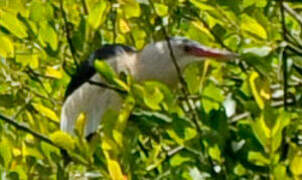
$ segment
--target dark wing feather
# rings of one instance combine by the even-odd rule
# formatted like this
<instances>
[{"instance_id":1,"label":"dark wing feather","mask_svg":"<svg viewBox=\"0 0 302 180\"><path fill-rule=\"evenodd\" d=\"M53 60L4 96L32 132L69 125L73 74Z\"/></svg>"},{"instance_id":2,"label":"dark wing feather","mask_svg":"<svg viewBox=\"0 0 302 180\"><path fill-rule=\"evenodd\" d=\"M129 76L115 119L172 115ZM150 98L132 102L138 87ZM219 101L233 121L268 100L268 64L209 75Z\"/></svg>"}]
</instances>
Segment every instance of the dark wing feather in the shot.
<instances>
[{"instance_id":1,"label":"dark wing feather","mask_svg":"<svg viewBox=\"0 0 302 180\"><path fill-rule=\"evenodd\" d=\"M109 45L104 45L102 48L98 49L93 53L92 54L89 59L81 63L78 70L77 71L71 78L71 79L70 83L69 83L65 93L65 99L70 95L78 88L83 84L89 80L96 72L94 68L94 62L96 59L105 60L117 55L122 51L130 53L134 53L136 51L131 47L120 44L107 44Z\"/></svg>"}]
</instances>

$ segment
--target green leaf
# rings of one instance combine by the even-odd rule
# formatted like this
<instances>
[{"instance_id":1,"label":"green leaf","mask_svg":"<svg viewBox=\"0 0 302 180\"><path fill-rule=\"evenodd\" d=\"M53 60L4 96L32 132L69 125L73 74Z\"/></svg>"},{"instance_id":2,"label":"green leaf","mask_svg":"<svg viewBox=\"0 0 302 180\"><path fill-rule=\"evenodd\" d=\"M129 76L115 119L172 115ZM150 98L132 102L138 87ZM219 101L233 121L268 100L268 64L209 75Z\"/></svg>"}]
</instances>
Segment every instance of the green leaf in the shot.
<instances>
[{"instance_id":1,"label":"green leaf","mask_svg":"<svg viewBox=\"0 0 302 180\"><path fill-rule=\"evenodd\" d=\"M224 100L223 92L218 88L215 85L211 84L206 87L205 88L203 92L203 96L202 103L203 101L203 106L206 112L209 113L212 109L218 110L221 104Z\"/></svg>"},{"instance_id":2,"label":"green leaf","mask_svg":"<svg viewBox=\"0 0 302 180\"><path fill-rule=\"evenodd\" d=\"M14 55L14 45L10 38L8 36L0 35L0 56L5 57L3 58L9 57L13 57Z\"/></svg>"},{"instance_id":3,"label":"green leaf","mask_svg":"<svg viewBox=\"0 0 302 180\"><path fill-rule=\"evenodd\" d=\"M97 72L101 74L102 76L103 77L104 77L106 81L110 83L114 83L114 79L118 78L117 77L116 73L115 72L110 65L106 62L101 60L97 60L96 62L95 60L94 67L96 68Z\"/></svg>"},{"instance_id":4,"label":"green leaf","mask_svg":"<svg viewBox=\"0 0 302 180\"><path fill-rule=\"evenodd\" d=\"M242 176L246 174L247 172L247 171L244 167L243 165L239 164L237 164L234 169L234 173L239 176Z\"/></svg>"},{"instance_id":5,"label":"green leaf","mask_svg":"<svg viewBox=\"0 0 302 180\"><path fill-rule=\"evenodd\" d=\"M41 104L36 103L32 103L33 106L38 112L52 120L56 122L59 122L59 119L55 112L49 108L44 106Z\"/></svg>"},{"instance_id":6,"label":"green leaf","mask_svg":"<svg viewBox=\"0 0 302 180\"><path fill-rule=\"evenodd\" d=\"M160 104L163 101L164 97L163 93L162 93L158 87L154 87L150 86L144 89L144 97L143 95L144 102L147 106L153 110L159 110L161 109Z\"/></svg>"},{"instance_id":7,"label":"green leaf","mask_svg":"<svg viewBox=\"0 0 302 180\"><path fill-rule=\"evenodd\" d=\"M160 16L162 17L167 15L168 13L168 7L164 4L158 3L154 3L156 13Z\"/></svg>"},{"instance_id":8,"label":"green leaf","mask_svg":"<svg viewBox=\"0 0 302 180\"><path fill-rule=\"evenodd\" d=\"M73 150L75 147L75 141L71 136L71 135L65 132L59 131L57 131L55 132L50 135L50 139L57 145L67 150Z\"/></svg>"},{"instance_id":9,"label":"green leaf","mask_svg":"<svg viewBox=\"0 0 302 180\"><path fill-rule=\"evenodd\" d=\"M38 37L41 42L45 47L48 43L52 49L55 50L57 49L58 45L58 38L56 33L52 26L51 26L47 23L43 21L40 24L39 36Z\"/></svg>"},{"instance_id":10,"label":"green leaf","mask_svg":"<svg viewBox=\"0 0 302 180\"><path fill-rule=\"evenodd\" d=\"M262 155L262 154L263 153L257 152L252 151L248 153L248 159L249 161L254 163L256 165L261 166L265 166L269 165L270 161L270 160Z\"/></svg>"},{"instance_id":11,"label":"green leaf","mask_svg":"<svg viewBox=\"0 0 302 180\"><path fill-rule=\"evenodd\" d=\"M27 37L27 34L26 29L22 22L18 19L16 14L13 14L5 11L1 11L1 14L0 14L2 18L0 18L0 25L1 25L7 29L9 31L16 36L21 39ZM3 18L4 17L6 18Z\"/></svg>"},{"instance_id":12,"label":"green leaf","mask_svg":"<svg viewBox=\"0 0 302 180\"><path fill-rule=\"evenodd\" d=\"M13 157L12 158L12 153L11 144L8 139L4 138L2 138L2 141L0 143L0 155L2 159L4 164L3 163L4 167L8 168L10 164Z\"/></svg>"},{"instance_id":13,"label":"green leaf","mask_svg":"<svg viewBox=\"0 0 302 180\"><path fill-rule=\"evenodd\" d=\"M98 29L99 26L103 23L105 19L105 15L107 10L109 6L107 2L108 1L101 1L95 5L92 9L89 15L87 20L89 25L94 29Z\"/></svg>"},{"instance_id":14,"label":"green leaf","mask_svg":"<svg viewBox=\"0 0 302 180\"><path fill-rule=\"evenodd\" d=\"M17 54L16 57L16 62L21 64L24 67L29 66L34 69L38 68L39 64L38 54Z\"/></svg>"},{"instance_id":15,"label":"green leaf","mask_svg":"<svg viewBox=\"0 0 302 180\"><path fill-rule=\"evenodd\" d=\"M138 2L135 1L137 0L120 0L123 5L122 6L123 12L124 10L125 17L129 19L129 18L138 17L141 15L141 10Z\"/></svg>"},{"instance_id":16,"label":"green leaf","mask_svg":"<svg viewBox=\"0 0 302 180\"><path fill-rule=\"evenodd\" d=\"M251 17L246 14L245 14L241 16L241 26L240 26L242 30L246 32L257 36L263 39L267 39L267 33L266 31L261 24L258 23L255 19Z\"/></svg>"},{"instance_id":17,"label":"green leaf","mask_svg":"<svg viewBox=\"0 0 302 180\"><path fill-rule=\"evenodd\" d=\"M208 151L209 151L209 156L210 154L211 158L219 162L222 162L221 156L221 152L218 145L216 143L214 147L210 147Z\"/></svg>"},{"instance_id":18,"label":"green leaf","mask_svg":"<svg viewBox=\"0 0 302 180\"><path fill-rule=\"evenodd\" d=\"M179 153L175 155L170 159L170 162L171 166L176 167L174 166L179 166L186 162L188 162L192 160L191 157L187 157L182 154L183 153Z\"/></svg>"},{"instance_id":19,"label":"green leaf","mask_svg":"<svg viewBox=\"0 0 302 180\"><path fill-rule=\"evenodd\" d=\"M297 176L302 175L302 165L301 167L302 161L302 156L297 154L293 159L290 164L290 169L293 174Z\"/></svg>"},{"instance_id":20,"label":"green leaf","mask_svg":"<svg viewBox=\"0 0 302 180\"><path fill-rule=\"evenodd\" d=\"M216 9L211 6L207 5L207 3L205 1L201 0L190 0L190 2L196 6L201 10L206 11L213 11Z\"/></svg>"},{"instance_id":21,"label":"green leaf","mask_svg":"<svg viewBox=\"0 0 302 180\"><path fill-rule=\"evenodd\" d=\"M256 79L259 78L259 74L256 72L252 72L252 74L250 76L249 80L251 89L254 97L260 109L264 109L265 103L261 97L259 92L259 88L258 90L256 84Z\"/></svg>"}]
</instances>

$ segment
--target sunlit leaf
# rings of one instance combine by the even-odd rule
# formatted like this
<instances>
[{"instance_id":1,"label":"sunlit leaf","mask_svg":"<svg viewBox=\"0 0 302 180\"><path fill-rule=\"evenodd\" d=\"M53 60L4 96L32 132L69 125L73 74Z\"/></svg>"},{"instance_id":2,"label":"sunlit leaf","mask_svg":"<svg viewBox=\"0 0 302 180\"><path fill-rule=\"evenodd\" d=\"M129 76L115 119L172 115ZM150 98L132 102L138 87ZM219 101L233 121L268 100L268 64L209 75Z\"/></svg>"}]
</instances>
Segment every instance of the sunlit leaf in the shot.
<instances>
[{"instance_id":1,"label":"sunlit leaf","mask_svg":"<svg viewBox=\"0 0 302 180\"><path fill-rule=\"evenodd\" d=\"M61 70L58 70L53 67L47 66L46 70L45 75L48 76L58 79L61 79L63 76L63 74Z\"/></svg>"},{"instance_id":2,"label":"sunlit leaf","mask_svg":"<svg viewBox=\"0 0 302 180\"><path fill-rule=\"evenodd\" d=\"M268 158L264 157L262 153L258 152L257 152L252 151L248 153L248 160L259 166L265 166L269 164L270 162Z\"/></svg>"},{"instance_id":3,"label":"sunlit leaf","mask_svg":"<svg viewBox=\"0 0 302 180\"><path fill-rule=\"evenodd\" d=\"M241 29L247 32L257 36L263 39L267 39L267 33L263 26L257 22L258 21L251 17L246 14L245 14L241 16L242 20Z\"/></svg>"},{"instance_id":4,"label":"sunlit leaf","mask_svg":"<svg viewBox=\"0 0 302 180\"><path fill-rule=\"evenodd\" d=\"M10 57L14 56L14 45L10 38L8 36L0 35L0 56L5 57L3 58Z\"/></svg>"},{"instance_id":5,"label":"sunlit leaf","mask_svg":"<svg viewBox=\"0 0 302 180\"><path fill-rule=\"evenodd\" d=\"M105 15L108 8L108 3L105 1L101 1L95 5L91 11L88 17L88 23L92 28L96 29L103 23L105 19Z\"/></svg>"},{"instance_id":6,"label":"sunlit leaf","mask_svg":"<svg viewBox=\"0 0 302 180\"><path fill-rule=\"evenodd\" d=\"M26 29L22 22L17 18L16 14L13 14L5 11L1 11L0 17L0 25L4 27L13 34L19 38L22 38L20 39L27 37L27 34Z\"/></svg>"},{"instance_id":7,"label":"sunlit leaf","mask_svg":"<svg viewBox=\"0 0 302 180\"><path fill-rule=\"evenodd\" d=\"M44 105L36 103L34 103L32 104L35 109L40 113L45 116L54 121L59 122L59 119L55 112L49 108L44 106Z\"/></svg>"},{"instance_id":8,"label":"sunlit leaf","mask_svg":"<svg viewBox=\"0 0 302 180\"><path fill-rule=\"evenodd\" d=\"M166 5L159 3L154 3L155 8L156 12L159 16L166 16L168 12L168 7Z\"/></svg>"},{"instance_id":9,"label":"sunlit leaf","mask_svg":"<svg viewBox=\"0 0 302 180\"><path fill-rule=\"evenodd\" d=\"M65 132L59 131L57 131L55 132L50 135L50 139L57 145L67 150L73 150L75 147L75 141L71 136L71 135Z\"/></svg>"},{"instance_id":10,"label":"sunlit leaf","mask_svg":"<svg viewBox=\"0 0 302 180\"><path fill-rule=\"evenodd\" d=\"M295 175L302 175L302 165L301 167L302 161L302 156L300 155L296 155L293 159L290 164L290 168L291 172Z\"/></svg>"}]
</instances>

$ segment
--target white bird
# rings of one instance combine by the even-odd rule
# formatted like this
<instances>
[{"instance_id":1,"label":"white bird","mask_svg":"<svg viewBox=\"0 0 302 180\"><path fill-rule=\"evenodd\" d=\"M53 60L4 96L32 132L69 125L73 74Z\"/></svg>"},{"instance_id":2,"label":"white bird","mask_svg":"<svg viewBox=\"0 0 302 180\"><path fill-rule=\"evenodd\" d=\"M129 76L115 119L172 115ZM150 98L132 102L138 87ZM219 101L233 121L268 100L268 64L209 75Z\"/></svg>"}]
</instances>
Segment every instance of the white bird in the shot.
<instances>
[{"instance_id":1,"label":"white bird","mask_svg":"<svg viewBox=\"0 0 302 180\"><path fill-rule=\"evenodd\" d=\"M66 91L65 101L62 108L61 117L61 130L73 134L76 120L80 113L84 112L86 116L85 135L87 136L95 132L99 125L103 115L108 109L119 110L122 104L122 99L118 93L113 90L100 87L89 83L88 80L96 82L105 82L101 76L97 74L94 68L94 61L97 59L106 60L109 65L118 73L124 72L131 75L135 80L139 82L147 80L154 80L162 82L171 87L175 86L178 82L178 77L176 69L173 63L167 41L165 40L159 42L153 43L146 46L142 51L138 52L132 48L127 46L118 44L112 45L106 45L92 54L88 60L81 64L79 70L73 77ZM204 46L195 41L180 37L175 37L170 39L170 43L177 62L182 71L189 63L203 60L206 58L211 58L223 60L234 58L235 54L227 51L212 49Z\"/></svg>"}]
</instances>

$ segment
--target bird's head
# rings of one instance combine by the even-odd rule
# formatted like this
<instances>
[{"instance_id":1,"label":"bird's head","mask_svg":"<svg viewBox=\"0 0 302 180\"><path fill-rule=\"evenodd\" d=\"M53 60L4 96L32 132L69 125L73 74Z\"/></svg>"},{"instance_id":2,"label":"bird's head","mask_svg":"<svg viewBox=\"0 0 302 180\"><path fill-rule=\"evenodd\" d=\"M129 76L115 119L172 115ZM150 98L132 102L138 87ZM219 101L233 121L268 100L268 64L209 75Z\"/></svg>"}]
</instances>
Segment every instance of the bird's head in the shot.
<instances>
[{"instance_id":1,"label":"bird's head","mask_svg":"<svg viewBox=\"0 0 302 180\"><path fill-rule=\"evenodd\" d=\"M188 39L183 37L172 37L174 38L170 38L171 49L172 48L173 49L173 53L177 62L178 62L181 67L183 67L190 63L198 61L201 61L205 59L210 58L218 60L227 60L232 59L237 57L238 56L234 53L228 51L215 49L207 47L193 40ZM146 56L150 56L154 57L150 59L156 59L162 61L167 60L171 61L170 49L166 40L164 40L151 44L144 48L142 54ZM149 59L151 58L146 58Z\"/></svg>"}]
</instances>

